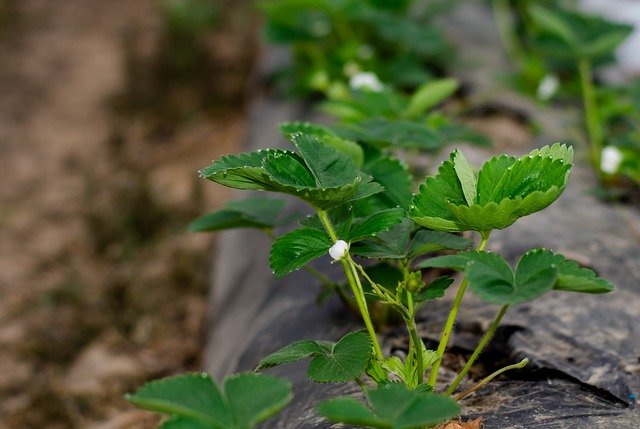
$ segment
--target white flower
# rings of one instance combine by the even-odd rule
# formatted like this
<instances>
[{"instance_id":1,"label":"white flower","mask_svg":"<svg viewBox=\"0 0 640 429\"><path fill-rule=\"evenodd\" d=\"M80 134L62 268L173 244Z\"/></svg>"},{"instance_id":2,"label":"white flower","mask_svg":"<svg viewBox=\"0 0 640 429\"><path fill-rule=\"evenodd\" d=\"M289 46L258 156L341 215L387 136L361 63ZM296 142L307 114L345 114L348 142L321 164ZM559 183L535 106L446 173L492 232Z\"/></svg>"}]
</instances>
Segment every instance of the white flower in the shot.
<instances>
[{"instance_id":1,"label":"white flower","mask_svg":"<svg viewBox=\"0 0 640 429\"><path fill-rule=\"evenodd\" d=\"M608 174L613 174L617 172L620 165L624 157L623 153L616 147L612 146L606 146L602 151L601 156L601 160L600 167L602 171Z\"/></svg>"},{"instance_id":2,"label":"white flower","mask_svg":"<svg viewBox=\"0 0 640 429\"><path fill-rule=\"evenodd\" d=\"M367 89L371 91L378 92L383 91L383 84L378 78L376 74L371 72L360 72L351 76L349 83L349 85L352 90L358 90Z\"/></svg>"},{"instance_id":3,"label":"white flower","mask_svg":"<svg viewBox=\"0 0 640 429\"><path fill-rule=\"evenodd\" d=\"M333 260L337 261L345 257L349 249L349 245L346 241L342 240L337 240L333 246L329 250L329 254Z\"/></svg>"},{"instance_id":4,"label":"white flower","mask_svg":"<svg viewBox=\"0 0 640 429\"><path fill-rule=\"evenodd\" d=\"M538 86L536 94L537 98L542 101L547 101L551 99L556 93L559 87L560 82L557 76L553 74L548 74L541 80Z\"/></svg>"}]
</instances>

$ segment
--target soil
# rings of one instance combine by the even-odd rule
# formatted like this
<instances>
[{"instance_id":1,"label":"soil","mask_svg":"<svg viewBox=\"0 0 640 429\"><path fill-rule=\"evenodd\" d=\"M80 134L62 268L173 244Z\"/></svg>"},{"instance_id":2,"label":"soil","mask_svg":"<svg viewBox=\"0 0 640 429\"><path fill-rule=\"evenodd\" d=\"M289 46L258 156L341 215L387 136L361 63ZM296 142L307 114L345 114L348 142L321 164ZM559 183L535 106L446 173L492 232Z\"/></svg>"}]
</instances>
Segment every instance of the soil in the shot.
<instances>
[{"instance_id":1,"label":"soil","mask_svg":"<svg viewBox=\"0 0 640 429\"><path fill-rule=\"evenodd\" d=\"M0 5L0 294L0 428L154 428L157 418L130 406L122 397L146 380L200 367L207 296L212 236L186 233L186 224L197 215L220 206L229 195L220 188L198 179L196 170L223 153L238 149L245 133L244 91L255 54L255 25L245 2L221 2L217 26L197 35L198 56L191 69L171 70L171 56L181 48L167 35L157 0L4 0Z\"/></svg>"}]
</instances>

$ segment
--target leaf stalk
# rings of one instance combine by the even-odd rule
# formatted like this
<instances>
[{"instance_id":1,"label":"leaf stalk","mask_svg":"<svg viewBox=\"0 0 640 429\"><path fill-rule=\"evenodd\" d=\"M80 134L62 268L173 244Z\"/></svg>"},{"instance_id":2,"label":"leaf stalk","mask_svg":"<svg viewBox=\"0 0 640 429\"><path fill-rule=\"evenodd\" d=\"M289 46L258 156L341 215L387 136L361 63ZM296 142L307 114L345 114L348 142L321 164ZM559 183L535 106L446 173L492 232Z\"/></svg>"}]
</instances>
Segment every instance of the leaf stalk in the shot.
<instances>
[{"instance_id":1,"label":"leaf stalk","mask_svg":"<svg viewBox=\"0 0 640 429\"><path fill-rule=\"evenodd\" d=\"M465 293L468 285L468 279L465 277L460 286L457 293L447 320L444 327L437 351L438 357L432 366L429 378L427 384L433 388L436 384L439 368L442 362L443 357L446 350L451 333ZM481 232L481 241L477 249L477 250L481 251L485 249L490 235L492 231Z\"/></svg>"},{"instance_id":2,"label":"leaf stalk","mask_svg":"<svg viewBox=\"0 0 640 429\"><path fill-rule=\"evenodd\" d=\"M468 372L476 360L493 337L504 315L509 307L509 304L502 306L500 310L487 331L479 343L461 371L453 382L446 391L446 394L451 395Z\"/></svg>"}]
</instances>

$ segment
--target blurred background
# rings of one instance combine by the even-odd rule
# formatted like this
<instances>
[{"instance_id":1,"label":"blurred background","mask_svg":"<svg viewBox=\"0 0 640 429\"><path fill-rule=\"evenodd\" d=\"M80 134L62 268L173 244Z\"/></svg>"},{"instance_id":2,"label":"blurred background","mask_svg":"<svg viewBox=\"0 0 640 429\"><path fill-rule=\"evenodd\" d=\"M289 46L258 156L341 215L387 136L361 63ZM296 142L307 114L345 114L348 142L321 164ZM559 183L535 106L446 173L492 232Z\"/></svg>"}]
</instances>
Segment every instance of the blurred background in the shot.
<instances>
[{"instance_id":1,"label":"blurred background","mask_svg":"<svg viewBox=\"0 0 640 429\"><path fill-rule=\"evenodd\" d=\"M197 170L221 154L237 150L243 139L247 80L256 57L255 8L246 0L0 0L0 281L0 428L84 428L155 427L152 414L135 410L121 397L148 379L199 367L208 283L211 236L185 232L188 222L208 209L219 207L227 195L221 187L212 186L197 177Z\"/></svg>"}]
</instances>

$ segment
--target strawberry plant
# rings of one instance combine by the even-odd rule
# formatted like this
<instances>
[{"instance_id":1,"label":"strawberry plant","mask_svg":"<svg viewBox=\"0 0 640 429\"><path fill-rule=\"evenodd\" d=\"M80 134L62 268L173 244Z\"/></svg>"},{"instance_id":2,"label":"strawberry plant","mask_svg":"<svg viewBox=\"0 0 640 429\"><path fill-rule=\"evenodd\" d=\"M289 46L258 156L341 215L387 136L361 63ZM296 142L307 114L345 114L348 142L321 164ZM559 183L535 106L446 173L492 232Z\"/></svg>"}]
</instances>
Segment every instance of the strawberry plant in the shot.
<instances>
[{"instance_id":1,"label":"strawberry plant","mask_svg":"<svg viewBox=\"0 0 640 429\"><path fill-rule=\"evenodd\" d=\"M204 178L231 188L274 192L296 197L307 203L314 213L298 221L296 228L277 237L275 227L293 222L282 214L284 202L274 199L252 199L236 202L193 223L196 230L216 230L239 227L259 228L275 236L268 261L276 277L282 277L325 256L342 267L347 282L341 294L357 311L365 329L347 334L336 342L301 339L261 359L255 371L309 359L308 379L321 383L357 383L364 392L366 403L346 396L323 401L316 410L331 421L378 428L425 428L444 422L460 413L458 401L502 372L524 366L527 360L505 367L452 397L494 334L508 307L537 299L547 293L568 292L598 294L613 291L613 285L560 254L547 249L533 249L522 255L514 268L501 255L486 250L493 230L507 228L523 217L542 210L559 198L566 186L572 165L573 148L560 144L546 146L521 157L503 155L489 159L477 172L456 149L433 176L426 177L415 195L409 175L392 155L379 152L376 159L400 174L387 174L389 169L365 169L367 162L353 143L345 145L333 135L297 126L296 131L286 132L294 150L267 149L219 158L200 172ZM274 413L289 400L288 383L265 375L247 373L227 378L222 390L207 377L187 376L151 383L129 398L138 406L174 415L163 427L184 427L184 419L197 420L198 427L223 428L249 427ZM492 306L500 306L495 319L453 383L437 394L439 370L467 289ZM448 275L426 282L423 269L444 268L464 273L436 350L428 350L419 334L415 315L432 301L443 297L455 280ZM405 323L409 342L405 357L385 355L367 303L373 300L396 314ZM472 250L472 243L456 233L478 232L480 243ZM447 248L453 253L428 258L432 253Z\"/></svg>"},{"instance_id":2,"label":"strawberry plant","mask_svg":"<svg viewBox=\"0 0 640 429\"><path fill-rule=\"evenodd\" d=\"M289 92L306 94L315 92L328 93L361 72L371 72L384 81L398 88L414 88L434 75L429 70L442 70L450 57L450 47L443 35L432 23L438 8L431 7L411 8L413 1L384 2L372 0L361 1L347 0L267 0L260 4L266 16L265 37L272 43L290 46L293 56L293 63L290 68L281 70L279 82L286 85Z\"/></svg>"},{"instance_id":3,"label":"strawberry plant","mask_svg":"<svg viewBox=\"0 0 640 429\"><path fill-rule=\"evenodd\" d=\"M594 75L596 70L613 62L615 50L627 39L633 28L629 25L611 22L603 18L579 12L559 5L559 2L520 2L514 6L503 0L495 0L493 5L497 23L507 52L514 63L519 75L520 87L526 92L537 95L544 102L556 96L580 101L584 115L584 121L591 162L605 184L616 185L620 177L639 184L640 151L633 136L637 113L636 84L614 86L608 85L596 79ZM519 17L517 22L513 16Z\"/></svg>"}]
</instances>

